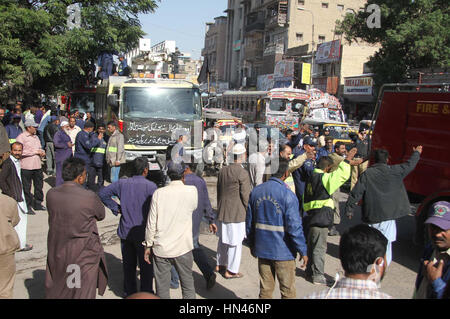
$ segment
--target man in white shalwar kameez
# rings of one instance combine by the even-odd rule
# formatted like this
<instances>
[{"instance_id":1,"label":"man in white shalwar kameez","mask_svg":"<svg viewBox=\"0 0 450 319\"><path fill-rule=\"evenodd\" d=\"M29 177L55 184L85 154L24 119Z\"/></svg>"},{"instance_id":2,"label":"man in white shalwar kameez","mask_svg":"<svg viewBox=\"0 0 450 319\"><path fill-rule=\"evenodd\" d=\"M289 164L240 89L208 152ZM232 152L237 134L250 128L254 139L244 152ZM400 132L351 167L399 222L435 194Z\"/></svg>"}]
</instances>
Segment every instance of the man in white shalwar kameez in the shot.
<instances>
[{"instance_id":1,"label":"man in white shalwar kameez","mask_svg":"<svg viewBox=\"0 0 450 319\"><path fill-rule=\"evenodd\" d=\"M247 171L243 168L242 164L246 159L246 153L245 146L241 144L237 144L233 147L234 163L223 168L219 173L217 189L218 199L218 232L219 238L217 252L217 264L216 271L224 271L223 276L228 279L235 278L239 278L244 275L239 273L242 251L242 242L245 237L245 224L246 210L251 190L250 178Z\"/></svg>"}]
</instances>

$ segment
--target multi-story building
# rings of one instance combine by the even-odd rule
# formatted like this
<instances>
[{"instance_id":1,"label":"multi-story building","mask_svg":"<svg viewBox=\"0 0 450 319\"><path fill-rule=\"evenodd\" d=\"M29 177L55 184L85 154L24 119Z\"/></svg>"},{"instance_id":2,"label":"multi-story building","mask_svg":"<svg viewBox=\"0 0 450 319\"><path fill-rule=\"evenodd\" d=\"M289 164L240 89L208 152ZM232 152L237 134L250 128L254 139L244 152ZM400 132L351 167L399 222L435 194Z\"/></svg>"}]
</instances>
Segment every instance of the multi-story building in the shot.
<instances>
[{"instance_id":1,"label":"multi-story building","mask_svg":"<svg viewBox=\"0 0 450 319\"><path fill-rule=\"evenodd\" d=\"M226 80L225 71L225 51L227 31L227 17L222 16L214 18L215 22L213 23L207 23L206 26L205 42L204 47L202 51L202 56L208 59L209 65L210 77L210 81L215 83L224 81Z\"/></svg>"},{"instance_id":2,"label":"multi-story building","mask_svg":"<svg viewBox=\"0 0 450 319\"><path fill-rule=\"evenodd\" d=\"M303 87L299 81L300 62L313 62L312 74L311 78L313 86L337 95L343 95L344 78L362 74L364 65L379 47L365 44L348 44L335 31L336 21L342 19L347 12L354 13L364 9L366 0L228 0L227 15L228 19L226 61L226 78L234 88L245 87L256 87L258 76L273 74L276 65L279 61L286 60L294 61L294 73L292 77L294 86ZM338 48L332 57L327 59L323 54L328 52L327 48ZM314 59L319 52L319 59Z\"/></svg>"}]
</instances>

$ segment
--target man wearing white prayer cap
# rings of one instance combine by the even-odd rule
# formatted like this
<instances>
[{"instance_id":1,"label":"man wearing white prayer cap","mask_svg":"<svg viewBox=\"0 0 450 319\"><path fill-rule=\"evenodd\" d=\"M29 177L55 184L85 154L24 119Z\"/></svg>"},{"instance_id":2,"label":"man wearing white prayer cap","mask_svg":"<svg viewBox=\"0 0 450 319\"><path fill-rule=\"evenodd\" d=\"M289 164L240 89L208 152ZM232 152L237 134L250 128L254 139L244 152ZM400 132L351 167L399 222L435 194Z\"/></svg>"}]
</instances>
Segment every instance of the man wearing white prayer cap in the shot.
<instances>
[{"instance_id":1,"label":"man wearing white prayer cap","mask_svg":"<svg viewBox=\"0 0 450 319\"><path fill-rule=\"evenodd\" d=\"M62 170L63 162L68 158L72 157L72 148L73 144L72 144L70 136L66 133L69 128L69 121L63 120L60 125L61 129L56 133L55 133L53 141L54 145L55 152L56 174L56 186L62 185L64 182L62 178Z\"/></svg>"},{"instance_id":2,"label":"man wearing white prayer cap","mask_svg":"<svg viewBox=\"0 0 450 319\"><path fill-rule=\"evenodd\" d=\"M217 191L218 199L218 234L219 238L217 252L217 262L216 271L221 272L226 279L239 278L244 276L239 270L242 252L242 242L245 237L245 227L246 211L251 190L250 178L247 171L242 165L246 159L246 150L244 144L235 144L232 150L234 158L234 163L221 169L218 179Z\"/></svg>"}]
</instances>

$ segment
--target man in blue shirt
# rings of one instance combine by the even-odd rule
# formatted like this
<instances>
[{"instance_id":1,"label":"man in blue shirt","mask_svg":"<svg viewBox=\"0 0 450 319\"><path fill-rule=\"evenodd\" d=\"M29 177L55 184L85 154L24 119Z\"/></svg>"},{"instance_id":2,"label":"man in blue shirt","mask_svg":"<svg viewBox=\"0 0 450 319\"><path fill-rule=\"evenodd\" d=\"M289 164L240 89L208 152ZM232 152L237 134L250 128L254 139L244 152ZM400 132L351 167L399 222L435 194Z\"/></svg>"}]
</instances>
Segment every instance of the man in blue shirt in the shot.
<instances>
[{"instance_id":1,"label":"man in blue shirt","mask_svg":"<svg viewBox=\"0 0 450 319\"><path fill-rule=\"evenodd\" d=\"M321 148L317 151L316 161L317 161L323 156L327 156L334 152L333 145L333 141L334 141L333 137L329 136L328 136L326 137L325 138L325 146Z\"/></svg>"},{"instance_id":2,"label":"man in blue shirt","mask_svg":"<svg viewBox=\"0 0 450 319\"><path fill-rule=\"evenodd\" d=\"M303 232L302 221L299 215L299 203L296 197L284 182L289 175L289 162L285 159L280 159L278 171L266 182L255 187L250 196L246 218L246 232L252 255L258 258L258 265L260 277L260 298L271 298L275 287L275 274L280 284L280 291L283 299L296 297L295 278L295 271L296 267L295 260L298 252L305 268L308 260L306 240Z\"/></svg>"},{"instance_id":3,"label":"man in blue shirt","mask_svg":"<svg viewBox=\"0 0 450 319\"><path fill-rule=\"evenodd\" d=\"M92 122L88 122L84 127L84 129L79 132L76 137L75 142L75 150L74 157L78 158L83 159L86 165L86 170L88 173L90 167L91 159L91 149L99 146L103 137L103 133L96 136L93 133L94 125Z\"/></svg>"},{"instance_id":4,"label":"man in blue shirt","mask_svg":"<svg viewBox=\"0 0 450 319\"><path fill-rule=\"evenodd\" d=\"M307 159L302 166L293 172L292 174L295 186L295 192L298 200L299 200L300 211L302 214L303 208L303 197L305 185L307 179L312 173L315 167L315 161L311 159ZM295 147L293 150L294 158L304 154L306 152L314 152L318 143L309 136L305 136L303 140L303 144L302 148Z\"/></svg>"},{"instance_id":5,"label":"man in blue shirt","mask_svg":"<svg viewBox=\"0 0 450 319\"><path fill-rule=\"evenodd\" d=\"M104 183L103 170L105 162L105 156L107 144L107 138L105 125L102 121L98 121L97 132L93 134L97 139L102 134L102 138L99 145L91 149L91 160L88 177L88 188L94 191L97 191L104 187ZM96 177L98 177L96 184Z\"/></svg>"},{"instance_id":6,"label":"man in blue shirt","mask_svg":"<svg viewBox=\"0 0 450 319\"><path fill-rule=\"evenodd\" d=\"M100 190L99 195L104 204L110 209L114 215L122 214L121 215L117 233L121 241L121 246L124 277L124 292L126 297L137 292L136 275L137 260L139 260L140 276L140 291L153 293L153 265L149 264L144 261L144 247L142 243L145 239L145 229L151 201L153 194L157 188L156 184L150 181L146 178L149 172L148 163L148 159L144 157L134 159L133 165L135 172L133 177L125 179L121 179ZM120 199L120 205L111 198L115 196Z\"/></svg>"},{"instance_id":7,"label":"man in blue shirt","mask_svg":"<svg viewBox=\"0 0 450 319\"><path fill-rule=\"evenodd\" d=\"M71 112L71 116L75 118L76 124L76 125L82 129L84 129L85 123L80 117L80 112L77 110Z\"/></svg>"},{"instance_id":8,"label":"man in blue shirt","mask_svg":"<svg viewBox=\"0 0 450 319\"><path fill-rule=\"evenodd\" d=\"M17 136L19 136L23 131L19 124L20 124L21 119L21 115L19 114L14 114L12 118L12 123L8 124L5 128L8 135L9 143L12 144L16 141Z\"/></svg>"},{"instance_id":9,"label":"man in blue shirt","mask_svg":"<svg viewBox=\"0 0 450 319\"><path fill-rule=\"evenodd\" d=\"M118 74L119 76L123 76L128 75L125 73L127 73L125 69L128 67L127 62L123 54L119 54L119 60L120 62L118 66Z\"/></svg>"}]
</instances>

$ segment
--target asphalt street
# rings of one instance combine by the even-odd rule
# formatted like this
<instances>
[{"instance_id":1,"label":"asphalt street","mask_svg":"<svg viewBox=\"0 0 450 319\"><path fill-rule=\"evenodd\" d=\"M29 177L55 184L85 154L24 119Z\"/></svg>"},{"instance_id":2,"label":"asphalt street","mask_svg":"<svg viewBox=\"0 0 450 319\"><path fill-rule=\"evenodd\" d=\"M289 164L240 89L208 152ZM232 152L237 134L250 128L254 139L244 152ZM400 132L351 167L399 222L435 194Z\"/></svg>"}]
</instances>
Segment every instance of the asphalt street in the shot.
<instances>
[{"instance_id":1,"label":"asphalt street","mask_svg":"<svg viewBox=\"0 0 450 319\"><path fill-rule=\"evenodd\" d=\"M16 264L17 268L14 291L14 299L41 299L45 297L44 285L47 250L48 215L46 211L39 211L33 216L28 216L28 242L33 245L34 249L28 252L22 252L16 253ZM414 245L413 240L415 225L413 213L416 207L412 206L412 215L403 217L397 221L398 235L397 240L393 245L393 261L389 267L381 286L382 291L397 299L411 299L422 249ZM244 274L244 278L234 279L226 279L218 274L216 285L210 290L206 290L206 284L198 268L194 262L193 273L198 299L215 299L258 298L259 290L259 277L257 265L257 259L251 256L249 249L244 244L240 272ZM115 216L107 209L106 218L98 224L100 234L106 255L107 264L109 275L108 287L104 295L96 298L117 299L123 297L123 279L120 246L120 240L116 234L119 218ZM340 236L328 237L328 244L325 267L326 276L332 280L336 273L342 269L338 257L338 248ZM204 248L209 259L211 266L215 266L218 237L208 232L206 225L202 225L200 241ZM304 279L304 271L299 268L301 262L297 261L296 280L297 298L301 298L313 292L327 288L323 286L316 286ZM337 229L342 232L351 226L361 222L359 209L351 221L344 217ZM212 205L216 209L216 177L206 177ZM54 178L45 177L44 194L48 191L54 182ZM171 298L181 298L181 288L171 290ZM348 194L340 193L341 208L345 203ZM272 297L281 298L277 287Z\"/></svg>"}]
</instances>

